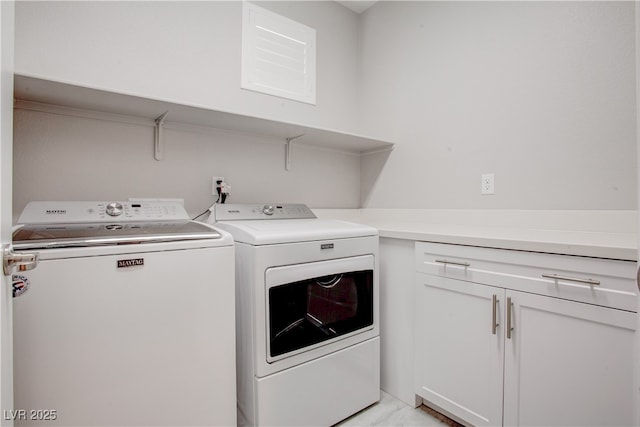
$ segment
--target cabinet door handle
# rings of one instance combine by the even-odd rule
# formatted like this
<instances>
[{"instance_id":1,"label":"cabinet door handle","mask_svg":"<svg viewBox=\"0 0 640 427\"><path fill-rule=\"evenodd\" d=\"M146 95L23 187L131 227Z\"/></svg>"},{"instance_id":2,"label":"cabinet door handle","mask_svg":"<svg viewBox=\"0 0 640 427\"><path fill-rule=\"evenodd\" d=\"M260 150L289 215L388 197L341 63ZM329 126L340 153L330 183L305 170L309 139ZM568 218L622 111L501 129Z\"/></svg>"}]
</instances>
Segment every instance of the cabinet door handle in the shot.
<instances>
[{"instance_id":1,"label":"cabinet door handle","mask_svg":"<svg viewBox=\"0 0 640 427\"><path fill-rule=\"evenodd\" d=\"M455 265L460 266L469 267L470 265L471 264L467 262L449 261L451 260L441 259L436 259L435 262L438 263Z\"/></svg>"},{"instance_id":2,"label":"cabinet door handle","mask_svg":"<svg viewBox=\"0 0 640 427\"><path fill-rule=\"evenodd\" d=\"M600 281L591 279L587 279L570 277L557 274L542 274L542 277L557 280L561 280L574 282L587 284L592 285L600 285Z\"/></svg>"},{"instance_id":3,"label":"cabinet door handle","mask_svg":"<svg viewBox=\"0 0 640 427\"><path fill-rule=\"evenodd\" d=\"M511 297L507 297L507 312L506 316L507 326L506 324L507 339L511 339L511 333L513 329L512 324L512 302Z\"/></svg>"},{"instance_id":4,"label":"cabinet door handle","mask_svg":"<svg viewBox=\"0 0 640 427\"><path fill-rule=\"evenodd\" d=\"M497 306L499 301L496 294L493 294L492 299L492 334L496 336L497 330L497 328L499 325L497 321Z\"/></svg>"}]
</instances>

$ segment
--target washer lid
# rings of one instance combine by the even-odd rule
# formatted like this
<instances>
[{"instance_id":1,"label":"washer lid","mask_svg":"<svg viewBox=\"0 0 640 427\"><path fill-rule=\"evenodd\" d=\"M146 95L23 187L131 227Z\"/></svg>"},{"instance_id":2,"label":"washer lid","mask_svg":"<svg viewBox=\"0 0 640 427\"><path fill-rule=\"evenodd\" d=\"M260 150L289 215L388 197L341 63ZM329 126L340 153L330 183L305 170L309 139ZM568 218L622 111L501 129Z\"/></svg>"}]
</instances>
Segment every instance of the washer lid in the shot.
<instances>
[{"instance_id":1,"label":"washer lid","mask_svg":"<svg viewBox=\"0 0 640 427\"><path fill-rule=\"evenodd\" d=\"M191 221L173 221L169 222L98 223L52 224L25 224L13 232L13 247L17 250L48 249L57 248L103 246L180 241L210 239L222 239L222 234L207 225Z\"/></svg>"},{"instance_id":2,"label":"washer lid","mask_svg":"<svg viewBox=\"0 0 640 427\"><path fill-rule=\"evenodd\" d=\"M215 226L231 233L235 241L255 245L261 245L289 243L372 236L377 236L378 232L375 228L359 224L336 220L308 219L295 219L291 220L266 221L264 220L228 221L215 222Z\"/></svg>"}]
</instances>

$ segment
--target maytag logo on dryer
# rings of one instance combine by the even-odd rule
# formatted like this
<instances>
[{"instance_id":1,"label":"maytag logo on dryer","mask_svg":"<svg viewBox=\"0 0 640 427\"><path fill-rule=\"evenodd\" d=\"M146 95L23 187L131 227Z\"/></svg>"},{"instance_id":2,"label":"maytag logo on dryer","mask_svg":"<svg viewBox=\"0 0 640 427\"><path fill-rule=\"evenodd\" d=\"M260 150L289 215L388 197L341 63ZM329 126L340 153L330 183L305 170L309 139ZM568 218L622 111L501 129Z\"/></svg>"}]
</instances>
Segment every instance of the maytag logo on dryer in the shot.
<instances>
[{"instance_id":1,"label":"maytag logo on dryer","mask_svg":"<svg viewBox=\"0 0 640 427\"><path fill-rule=\"evenodd\" d=\"M50 215L63 215L67 213L66 209L47 209L45 212L45 214Z\"/></svg>"},{"instance_id":2,"label":"maytag logo on dryer","mask_svg":"<svg viewBox=\"0 0 640 427\"><path fill-rule=\"evenodd\" d=\"M326 244L321 244L321 250L334 249L334 243L324 243Z\"/></svg>"},{"instance_id":3,"label":"maytag logo on dryer","mask_svg":"<svg viewBox=\"0 0 640 427\"><path fill-rule=\"evenodd\" d=\"M117 260L117 268L126 268L133 267L144 266L144 258L139 258L135 259L131 259Z\"/></svg>"}]
</instances>

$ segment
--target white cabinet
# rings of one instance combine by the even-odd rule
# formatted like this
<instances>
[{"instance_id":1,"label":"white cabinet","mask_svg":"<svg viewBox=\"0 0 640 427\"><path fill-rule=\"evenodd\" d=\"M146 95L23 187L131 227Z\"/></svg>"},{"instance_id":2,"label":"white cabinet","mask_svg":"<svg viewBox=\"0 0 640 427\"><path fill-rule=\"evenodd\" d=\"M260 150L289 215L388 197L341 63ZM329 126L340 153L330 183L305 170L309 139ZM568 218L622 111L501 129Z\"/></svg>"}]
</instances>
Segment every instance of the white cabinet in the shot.
<instances>
[{"instance_id":1,"label":"white cabinet","mask_svg":"<svg viewBox=\"0 0 640 427\"><path fill-rule=\"evenodd\" d=\"M428 403L471 425L633 425L633 344L636 312L618 308L628 306L627 299L635 299L635 262L596 259L417 242L416 253L415 393Z\"/></svg>"},{"instance_id":2,"label":"white cabinet","mask_svg":"<svg viewBox=\"0 0 640 427\"><path fill-rule=\"evenodd\" d=\"M416 296L415 374L416 380L416 394L442 409L476 426L491 426L500 425L502 421L502 385L504 339L500 333L493 334L491 325L492 313L492 297L497 293L504 293L503 289L418 273Z\"/></svg>"},{"instance_id":3,"label":"white cabinet","mask_svg":"<svg viewBox=\"0 0 640 427\"><path fill-rule=\"evenodd\" d=\"M587 304L519 292L507 291L507 297L513 302L512 317L513 331L505 346L504 425L539 426L543 425L612 426L633 426L633 357L634 333L636 325L635 313Z\"/></svg>"}]
</instances>

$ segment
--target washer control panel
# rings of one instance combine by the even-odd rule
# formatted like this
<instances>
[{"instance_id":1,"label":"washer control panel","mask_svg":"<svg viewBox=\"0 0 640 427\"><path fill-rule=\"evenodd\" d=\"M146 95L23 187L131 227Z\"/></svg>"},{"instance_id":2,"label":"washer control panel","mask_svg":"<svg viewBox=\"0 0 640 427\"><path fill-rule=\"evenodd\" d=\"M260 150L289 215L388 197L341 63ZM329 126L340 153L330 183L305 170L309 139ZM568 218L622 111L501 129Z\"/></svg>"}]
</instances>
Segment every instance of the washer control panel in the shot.
<instances>
[{"instance_id":1,"label":"washer control panel","mask_svg":"<svg viewBox=\"0 0 640 427\"><path fill-rule=\"evenodd\" d=\"M188 220L189 216L180 202L166 201L155 201L125 202L121 201L111 202L76 201L71 202L65 201L33 201L26 206L18 220L19 224L71 223L110 222L155 221Z\"/></svg>"},{"instance_id":2,"label":"washer control panel","mask_svg":"<svg viewBox=\"0 0 640 427\"><path fill-rule=\"evenodd\" d=\"M214 213L213 218L217 221L248 220L266 220L289 219L299 219L316 218L316 215L312 212L310 208L303 204L262 204L258 205L248 204L216 204L214 207Z\"/></svg>"}]
</instances>

